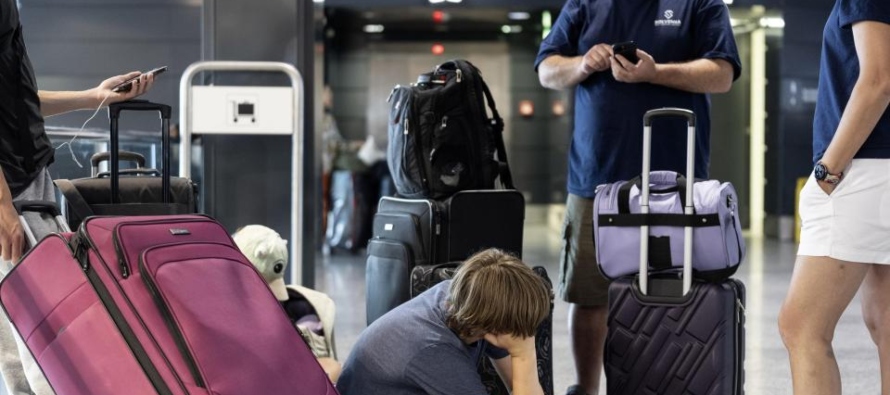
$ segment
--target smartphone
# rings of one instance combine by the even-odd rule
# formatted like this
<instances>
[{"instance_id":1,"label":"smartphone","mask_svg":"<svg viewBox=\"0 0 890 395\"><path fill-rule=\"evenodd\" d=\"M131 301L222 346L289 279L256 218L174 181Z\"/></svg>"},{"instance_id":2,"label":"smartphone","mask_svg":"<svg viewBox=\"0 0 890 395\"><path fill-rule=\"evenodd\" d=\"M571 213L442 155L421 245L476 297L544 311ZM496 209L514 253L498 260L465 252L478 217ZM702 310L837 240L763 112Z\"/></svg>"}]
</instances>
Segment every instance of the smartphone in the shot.
<instances>
[{"instance_id":1,"label":"smartphone","mask_svg":"<svg viewBox=\"0 0 890 395\"><path fill-rule=\"evenodd\" d=\"M621 55L626 59L634 64L638 64L639 59L636 53L637 47L634 41L626 41L628 42L617 43L612 46L614 55Z\"/></svg>"},{"instance_id":2,"label":"smartphone","mask_svg":"<svg viewBox=\"0 0 890 395\"><path fill-rule=\"evenodd\" d=\"M153 75L157 76L167 70L167 66L161 66L135 77L121 83L112 88L112 92L128 92L132 87L132 83L144 75Z\"/></svg>"}]
</instances>

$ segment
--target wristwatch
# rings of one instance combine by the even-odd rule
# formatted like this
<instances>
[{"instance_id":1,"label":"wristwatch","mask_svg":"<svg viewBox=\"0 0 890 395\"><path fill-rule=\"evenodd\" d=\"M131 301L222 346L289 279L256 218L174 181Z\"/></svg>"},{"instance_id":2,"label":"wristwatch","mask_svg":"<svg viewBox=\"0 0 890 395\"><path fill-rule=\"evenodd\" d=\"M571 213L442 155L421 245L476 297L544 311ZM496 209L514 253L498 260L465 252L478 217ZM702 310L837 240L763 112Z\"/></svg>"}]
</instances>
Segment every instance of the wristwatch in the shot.
<instances>
[{"instance_id":1,"label":"wristwatch","mask_svg":"<svg viewBox=\"0 0 890 395\"><path fill-rule=\"evenodd\" d=\"M830 173L826 165L820 161L816 163L814 170L814 176L817 181L822 181L831 185L836 185L840 183L845 173L842 172L835 174Z\"/></svg>"}]
</instances>

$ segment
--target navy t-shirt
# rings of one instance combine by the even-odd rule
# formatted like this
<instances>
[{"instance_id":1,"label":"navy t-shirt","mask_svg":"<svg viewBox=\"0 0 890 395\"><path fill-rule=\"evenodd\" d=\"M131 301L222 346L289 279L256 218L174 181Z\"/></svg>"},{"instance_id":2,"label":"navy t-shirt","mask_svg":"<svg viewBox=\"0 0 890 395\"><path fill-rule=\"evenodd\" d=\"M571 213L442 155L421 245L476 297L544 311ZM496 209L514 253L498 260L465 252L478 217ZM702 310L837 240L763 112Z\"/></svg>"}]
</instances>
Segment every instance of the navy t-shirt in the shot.
<instances>
[{"instance_id":1,"label":"navy t-shirt","mask_svg":"<svg viewBox=\"0 0 890 395\"><path fill-rule=\"evenodd\" d=\"M727 8L722 0L568 0L549 34L541 44L535 67L552 55L571 57L584 55L589 49L600 43L613 44L625 41L635 41L639 49L651 54L657 63L685 62L702 58L727 60L734 68L734 79L740 75L741 66ZM579 85L575 95L575 120L569 160L568 192L591 199L598 185L632 178L640 174L642 169L643 114L650 109L669 107L692 109L697 117L696 160L696 177L707 178L709 157L710 101L708 94L698 94L647 83L630 84L616 81L609 70L593 74ZM652 169L685 172L687 126L683 119L667 119L654 122Z\"/></svg>"},{"instance_id":2,"label":"navy t-shirt","mask_svg":"<svg viewBox=\"0 0 890 395\"><path fill-rule=\"evenodd\" d=\"M862 21L876 21L890 24L890 0L838 0L835 5L824 28L818 94L814 123L813 140L813 157L814 163L821 159L835 134L844 110L860 73L860 67L853 36L852 24ZM867 140L854 158L890 158L890 112L885 111Z\"/></svg>"},{"instance_id":3,"label":"navy t-shirt","mask_svg":"<svg viewBox=\"0 0 890 395\"><path fill-rule=\"evenodd\" d=\"M450 293L451 280L447 280L387 313L363 331L345 363L337 384L339 392L344 395L487 395L476 366L484 355L498 360L509 356L506 351L490 346L484 339L467 346L447 325L447 303Z\"/></svg>"}]
</instances>

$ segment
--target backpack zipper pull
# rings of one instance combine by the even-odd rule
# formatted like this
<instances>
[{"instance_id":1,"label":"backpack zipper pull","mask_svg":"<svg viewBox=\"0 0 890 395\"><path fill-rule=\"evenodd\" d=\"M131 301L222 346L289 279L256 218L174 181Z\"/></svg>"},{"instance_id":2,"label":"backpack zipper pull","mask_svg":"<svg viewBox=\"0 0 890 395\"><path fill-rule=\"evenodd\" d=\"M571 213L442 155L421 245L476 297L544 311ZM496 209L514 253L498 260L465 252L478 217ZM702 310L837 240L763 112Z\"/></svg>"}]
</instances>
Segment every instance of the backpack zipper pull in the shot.
<instances>
[{"instance_id":1,"label":"backpack zipper pull","mask_svg":"<svg viewBox=\"0 0 890 395\"><path fill-rule=\"evenodd\" d=\"M447 126L448 116L444 116L441 123L440 129L444 130Z\"/></svg>"},{"instance_id":2,"label":"backpack zipper pull","mask_svg":"<svg viewBox=\"0 0 890 395\"><path fill-rule=\"evenodd\" d=\"M406 117L404 124L404 135L409 135L409 121Z\"/></svg>"},{"instance_id":3,"label":"backpack zipper pull","mask_svg":"<svg viewBox=\"0 0 890 395\"><path fill-rule=\"evenodd\" d=\"M459 83L463 82L462 81L462 71L459 69L457 69L456 72L456 81Z\"/></svg>"}]
</instances>

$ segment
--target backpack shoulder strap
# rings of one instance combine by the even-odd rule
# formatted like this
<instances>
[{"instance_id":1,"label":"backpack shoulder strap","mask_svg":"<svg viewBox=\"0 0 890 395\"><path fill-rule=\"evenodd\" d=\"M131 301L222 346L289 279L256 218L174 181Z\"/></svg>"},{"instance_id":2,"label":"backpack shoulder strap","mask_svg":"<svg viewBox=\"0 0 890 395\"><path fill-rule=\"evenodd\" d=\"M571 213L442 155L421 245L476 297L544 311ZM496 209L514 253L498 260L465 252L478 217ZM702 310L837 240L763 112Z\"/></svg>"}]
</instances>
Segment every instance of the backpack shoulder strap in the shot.
<instances>
[{"instance_id":1,"label":"backpack shoulder strap","mask_svg":"<svg viewBox=\"0 0 890 395\"><path fill-rule=\"evenodd\" d=\"M471 107L481 112L480 117L490 122L498 161L498 172L505 189L515 189L513 182L506 151L505 142L503 137L504 123L498 112L491 92L488 86L478 73L478 69L468 61L462 60L454 60L456 66L467 76L469 85L480 87L484 103L479 103L480 108L475 105ZM491 118L488 117L484 107L486 103L492 114Z\"/></svg>"}]
</instances>

